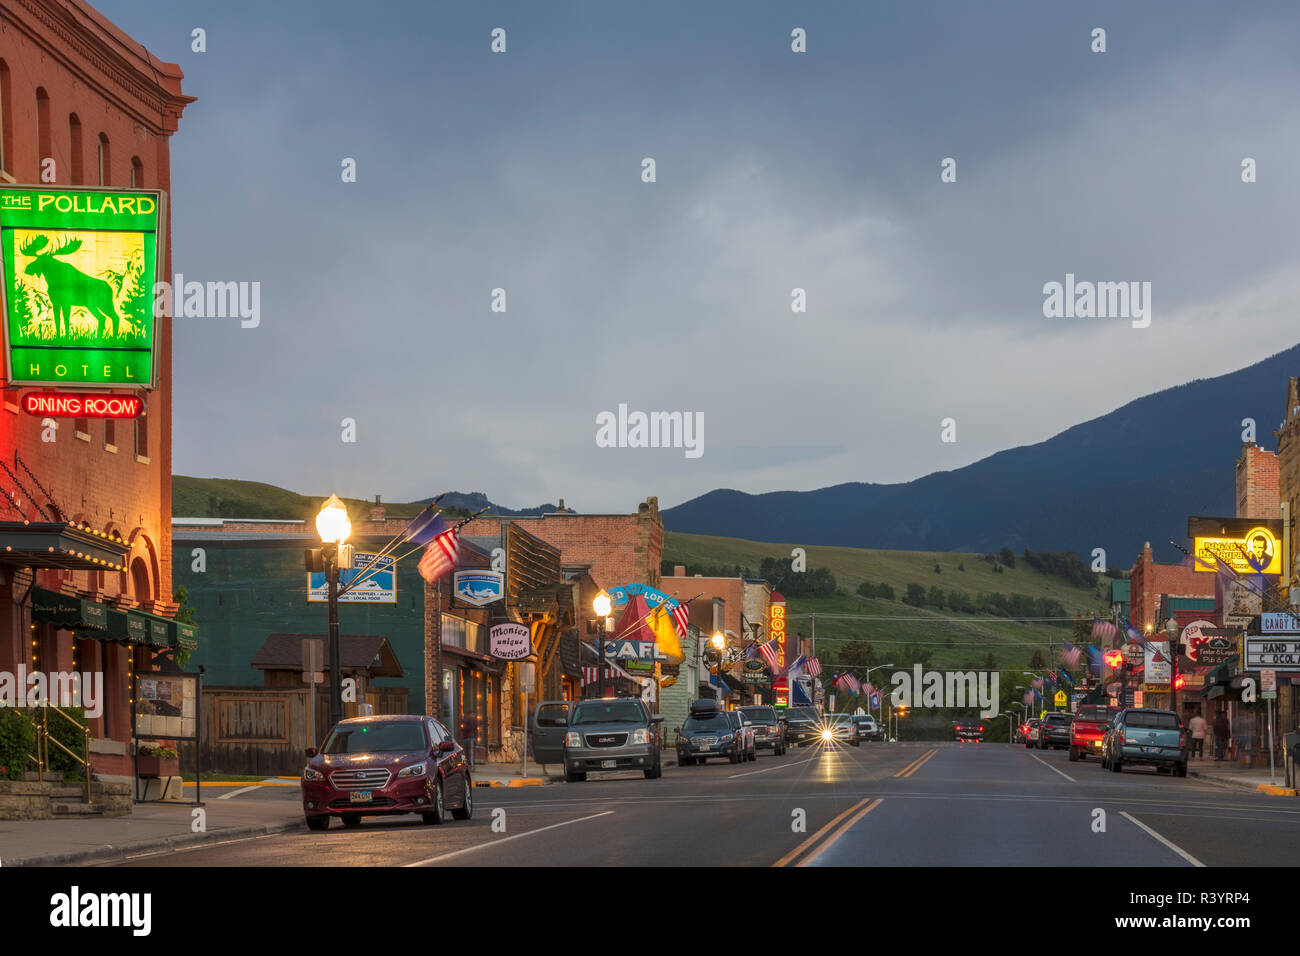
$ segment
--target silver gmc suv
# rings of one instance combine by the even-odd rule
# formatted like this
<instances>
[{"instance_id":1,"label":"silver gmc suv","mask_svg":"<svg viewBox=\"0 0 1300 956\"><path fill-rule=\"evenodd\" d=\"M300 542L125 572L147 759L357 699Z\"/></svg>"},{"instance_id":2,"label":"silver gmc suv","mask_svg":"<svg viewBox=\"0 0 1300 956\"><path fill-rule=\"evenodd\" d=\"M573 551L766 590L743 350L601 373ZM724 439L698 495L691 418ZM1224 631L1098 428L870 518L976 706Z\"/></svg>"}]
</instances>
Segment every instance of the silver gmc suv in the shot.
<instances>
[{"instance_id":1,"label":"silver gmc suv","mask_svg":"<svg viewBox=\"0 0 1300 956\"><path fill-rule=\"evenodd\" d=\"M585 781L588 772L642 770L647 779L655 779L662 775L661 730L662 716L652 715L639 698L602 698L574 702L565 737L564 760L566 781Z\"/></svg>"}]
</instances>

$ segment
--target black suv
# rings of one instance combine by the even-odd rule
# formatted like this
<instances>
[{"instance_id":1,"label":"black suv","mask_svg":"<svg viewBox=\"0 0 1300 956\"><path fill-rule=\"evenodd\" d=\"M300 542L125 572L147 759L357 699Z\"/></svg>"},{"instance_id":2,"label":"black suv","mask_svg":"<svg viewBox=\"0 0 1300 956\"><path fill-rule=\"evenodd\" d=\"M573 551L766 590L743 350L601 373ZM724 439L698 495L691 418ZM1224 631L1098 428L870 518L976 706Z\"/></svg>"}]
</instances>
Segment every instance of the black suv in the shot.
<instances>
[{"instance_id":1,"label":"black suv","mask_svg":"<svg viewBox=\"0 0 1300 956\"><path fill-rule=\"evenodd\" d=\"M1037 745L1038 749L1068 749L1071 744L1071 726L1074 715L1068 711L1050 711L1044 717L1038 731Z\"/></svg>"},{"instance_id":2,"label":"black suv","mask_svg":"<svg viewBox=\"0 0 1300 956\"><path fill-rule=\"evenodd\" d=\"M788 744L801 746L821 740L822 728L822 720L820 714L813 707L792 707L786 709L783 715L786 725L786 740Z\"/></svg>"},{"instance_id":3,"label":"black suv","mask_svg":"<svg viewBox=\"0 0 1300 956\"><path fill-rule=\"evenodd\" d=\"M786 752L785 726L777 715L775 708L767 705L750 705L736 708L745 723L754 725L755 735L755 746L759 749L771 749L778 757Z\"/></svg>"}]
</instances>

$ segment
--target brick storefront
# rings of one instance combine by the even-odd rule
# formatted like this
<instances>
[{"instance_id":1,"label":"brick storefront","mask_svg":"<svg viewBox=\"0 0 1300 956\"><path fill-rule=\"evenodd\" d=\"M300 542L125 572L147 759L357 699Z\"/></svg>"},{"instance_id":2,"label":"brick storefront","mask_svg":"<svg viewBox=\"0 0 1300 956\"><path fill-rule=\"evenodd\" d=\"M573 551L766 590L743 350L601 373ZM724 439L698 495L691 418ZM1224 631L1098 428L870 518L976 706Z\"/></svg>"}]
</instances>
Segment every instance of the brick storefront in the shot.
<instances>
[{"instance_id":1,"label":"brick storefront","mask_svg":"<svg viewBox=\"0 0 1300 956\"><path fill-rule=\"evenodd\" d=\"M81 0L14 0L0 18L0 178L6 183L102 186L170 190L170 138L191 98L181 93L181 69L152 57L136 42ZM173 615L171 572L171 321L160 317L155 326L156 389L143 393L148 414L137 422L59 419L54 441L43 440L41 419L19 413L17 389L7 389L0 407L0 451L10 467L19 459L31 470L15 469L19 481L0 475L8 503L0 521L45 520L34 507L56 505L63 519L129 542L125 571L36 570L37 587L162 616ZM130 772L128 671L152 668L153 652L140 645L74 639L72 632L43 625L31 629L29 572L6 570L0 589L0 671L33 666L33 635L41 670L73 669L105 674L105 715L92 721L94 766L99 772L116 775ZM164 274L171 274L170 200L160 229L159 254Z\"/></svg>"}]
</instances>

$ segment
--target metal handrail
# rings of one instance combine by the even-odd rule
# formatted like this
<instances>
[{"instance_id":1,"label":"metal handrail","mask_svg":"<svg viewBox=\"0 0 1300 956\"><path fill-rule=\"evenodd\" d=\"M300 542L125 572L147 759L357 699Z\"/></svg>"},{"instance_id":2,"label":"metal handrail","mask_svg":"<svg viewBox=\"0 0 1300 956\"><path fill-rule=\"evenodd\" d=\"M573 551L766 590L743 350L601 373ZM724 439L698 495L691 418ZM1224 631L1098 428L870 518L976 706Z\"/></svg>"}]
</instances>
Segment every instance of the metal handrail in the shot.
<instances>
[{"instance_id":1,"label":"metal handrail","mask_svg":"<svg viewBox=\"0 0 1300 956\"><path fill-rule=\"evenodd\" d=\"M89 761L90 727L82 724L70 715L45 701L30 717L36 734L36 745L37 753L26 755L37 764L38 780L43 783L45 773L50 772L50 746L51 742L84 768L85 799L87 806L92 805L91 768ZM55 738L49 727L49 710L53 710L76 727L82 732L86 746L86 755L84 759Z\"/></svg>"}]
</instances>

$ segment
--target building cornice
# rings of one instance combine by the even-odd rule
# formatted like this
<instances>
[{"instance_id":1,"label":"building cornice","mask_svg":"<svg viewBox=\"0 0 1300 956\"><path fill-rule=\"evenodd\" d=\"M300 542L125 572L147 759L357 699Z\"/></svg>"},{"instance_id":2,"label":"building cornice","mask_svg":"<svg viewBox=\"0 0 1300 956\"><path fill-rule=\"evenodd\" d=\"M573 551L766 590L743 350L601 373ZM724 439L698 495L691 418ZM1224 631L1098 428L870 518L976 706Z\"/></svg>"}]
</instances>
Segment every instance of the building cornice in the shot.
<instances>
[{"instance_id":1,"label":"building cornice","mask_svg":"<svg viewBox=\"0 0 1300 956\"><path fill-rule=\"evenodd\" d=\"M178 65L160 61L82 0L4 0L0 18L23 32L59 64L110 100L118 108L158 136L175 132L183 109L196 98L181 94L182 71Z\"/></svg>"}]
</instances>

